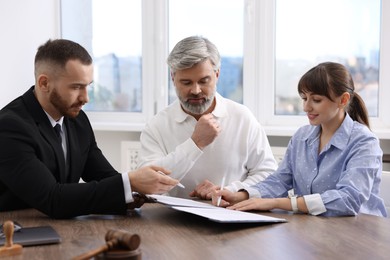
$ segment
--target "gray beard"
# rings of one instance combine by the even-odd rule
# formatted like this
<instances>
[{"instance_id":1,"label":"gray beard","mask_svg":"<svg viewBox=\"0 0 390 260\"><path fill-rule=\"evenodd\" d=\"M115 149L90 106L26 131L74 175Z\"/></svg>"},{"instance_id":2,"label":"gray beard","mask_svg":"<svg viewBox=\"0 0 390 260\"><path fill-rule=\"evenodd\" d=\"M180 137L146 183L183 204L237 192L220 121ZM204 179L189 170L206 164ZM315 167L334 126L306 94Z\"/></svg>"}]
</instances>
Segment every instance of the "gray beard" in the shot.
<instances>
[{"instance_id":1,"label":"gray beard","mask_svg":"<svg viewBox=\"0 0 390 260\"><path fill-rule=\"evenodd\" d=\"M209 97L207 97L205 103L204 103L200 105L193 105L191 104L179 97L180 102L184 110L185 110L192 114L199 115L203 114L204 113L209 109L213 102L215 96L215 92Z\"/></svg>"}]
</instances>

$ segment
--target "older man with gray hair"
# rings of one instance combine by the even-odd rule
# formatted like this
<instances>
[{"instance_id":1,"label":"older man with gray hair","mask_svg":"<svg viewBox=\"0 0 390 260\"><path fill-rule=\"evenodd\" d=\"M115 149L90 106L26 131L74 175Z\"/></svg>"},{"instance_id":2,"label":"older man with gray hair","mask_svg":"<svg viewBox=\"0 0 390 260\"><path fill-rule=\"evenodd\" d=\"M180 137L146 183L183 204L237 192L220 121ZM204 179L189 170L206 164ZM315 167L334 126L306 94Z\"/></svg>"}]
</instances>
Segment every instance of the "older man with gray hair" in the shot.
<instances>
[{"instance_id":1,"label":"older man with gray hair","mask_svg":"<svg viewBox=\"0 0 390 260\"><path fill-rule=\"evenodd\" d=\"M223 97L216 92L221 62L219 53L215 45L206 38L198 36L192 36L179 41L171 52L167 60L178 99L166 108L158 113L146 126L141 135L141 142L142 146L139 167L147 165L159 165L171 171L171 177L178 179L186 188L176 187L169 192L170 195L184 198L195 197L203 199L210 199L213 191L223 188L232 191L237 191L260 182L276 170L277 164L274 158L266 135L262 127L247 107Z\"/></svg>"}]
</instances>

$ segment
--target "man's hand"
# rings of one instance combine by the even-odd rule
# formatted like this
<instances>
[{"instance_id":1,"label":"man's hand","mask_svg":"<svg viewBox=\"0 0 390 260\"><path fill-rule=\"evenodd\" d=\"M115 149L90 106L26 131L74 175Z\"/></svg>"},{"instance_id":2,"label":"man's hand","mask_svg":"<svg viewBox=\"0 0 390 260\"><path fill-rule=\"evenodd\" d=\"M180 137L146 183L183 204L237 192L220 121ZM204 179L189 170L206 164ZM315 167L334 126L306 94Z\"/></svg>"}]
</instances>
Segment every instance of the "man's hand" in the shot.
<instances>
[{"instance_id":1,"label":"man's hand","mask_svg":"<svg viewBox=\"0 0 390 260\"><path fill-rule=\"evenodd\" d=\"M205 199L210 200L212 197L213 192L220 189L220 187L215 185L211 182L207 180L204 181L195 187L195 189L188 195L191 197L197 197L201 199Z\"/></svg>"},{"instance_id":2,"label":"man's hand","mask_svg":"<svg viewBox=\"0 0 390 260\"><path fill-rule=\"evenodd\" d=\"M146 166L132 172L127 173L129 175L131 188L133 192L137 192L145 194L162 194L167 192L179 183L179 181L171 178L171 177L163 175L156 171L161 171L167 175L171 173L165 169L161 167L153 166Z\"/></svg>"},{"instance_id":3,"label":"man's hand","mask_svg":"<svg viewBox=\"0 0 390 260\"><path fill-rule=\"evenodd\" d=\"M134 201L128 204L127 205L128 209L140 208L145 202L149 202L151 200L147 198L146 195L138 193L133 193L132 196L134 200Z\"/></svg>"},{"instance_id":4,"label":"man's hand","mask_svg":"<svg viewBox=\"0 0 390 260\"><path fill-rule=\"evenodd\" d=\"M217 121L212 114L207 114L200 117L196 125L193 133L191 137L195 144L202 150L208 145L213 142L218 135L220 133L221 129Z\"/></svg>"}]
</instances>

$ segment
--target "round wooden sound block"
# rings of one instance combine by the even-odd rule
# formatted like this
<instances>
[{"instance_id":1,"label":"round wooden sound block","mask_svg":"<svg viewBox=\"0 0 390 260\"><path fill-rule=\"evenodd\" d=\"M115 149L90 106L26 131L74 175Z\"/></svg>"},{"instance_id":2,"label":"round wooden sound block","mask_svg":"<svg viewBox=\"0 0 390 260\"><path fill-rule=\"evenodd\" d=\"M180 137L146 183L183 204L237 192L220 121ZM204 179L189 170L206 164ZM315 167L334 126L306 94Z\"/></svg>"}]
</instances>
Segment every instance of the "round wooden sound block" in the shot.
<instances>
[{"instance_id":1,"label":"round wooden sound block","mask_svg":"<svg viewBox=\"0 0 390 260\"><path fill-rule=\"evenodd\" d=\"M101 253L94 258L97 260L116 260L121 259L138 260L142 260L142 254L141 249L137 248L139 249L133 250L114 249Z\"/></svg>"}]
</instances>

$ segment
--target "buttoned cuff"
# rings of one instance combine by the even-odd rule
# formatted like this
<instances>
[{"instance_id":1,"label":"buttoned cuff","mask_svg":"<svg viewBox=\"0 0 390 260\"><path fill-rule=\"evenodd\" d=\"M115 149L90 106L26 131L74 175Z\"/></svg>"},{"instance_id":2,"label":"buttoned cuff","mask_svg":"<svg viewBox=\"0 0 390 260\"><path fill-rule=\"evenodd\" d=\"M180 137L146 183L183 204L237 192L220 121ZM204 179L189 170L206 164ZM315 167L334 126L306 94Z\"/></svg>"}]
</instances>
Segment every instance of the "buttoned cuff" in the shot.
<instances>
[{"instance_id":1,"label":"buttoned cuff","mask_svg":"<svg viewBox=\"0 0 390 260\"><path fill-rule=\"evenodd\" d=\"M261 198L261 195L259 191L255 188L251 187L246 187L248 188L242 189L245 190L248 194L250 199L251 198Z\"/></svg>"},{"instance_id":2,"label":"buttoned cuff","mask_svg":"<svg viewBox=\"0 0 390 260\"><path fill-rule=\"evenodd\" d=\"M235 181L233 182L229 185L224 188L232 192L236 192L240 190L245 190L250 186L242 182L238 181Z\"/></svg>"},{"instance_id":3,"label":"buttoned cuff","mask_svg":"<svg viewBox=\"0 0 390 260\"><path fill-rule=\"evenodd\" d=\"M304 199L310 215L319 215L327 211L320 195L321 194L315 193L317 194L305 195L303 197Z\"/></svg>"},{"instance_id":4,"label":"buttoned cuff","mask_svg":"<svg viewBox=\"0 0 390 260\"><path fill-rule=\"evenodd\" d=\"M182 145L182 147L186 153L186 154L191 161L196 161L203 153L203 152L195 143L192 139L192 138L187 139Z\"/></svg>"},{"instance_id":5,"label":"buttoned cuff","mask_svg":"<svg viewBox=\"0 0 390 260\"><path fill-rule=\"evenodd\" d=\"M128 172L126 172L121 174L122 176L124 190L125 198L126 203L130 203L134 201L132 194L132 191L129 178Z\"/></svg>"}]
</instances>

